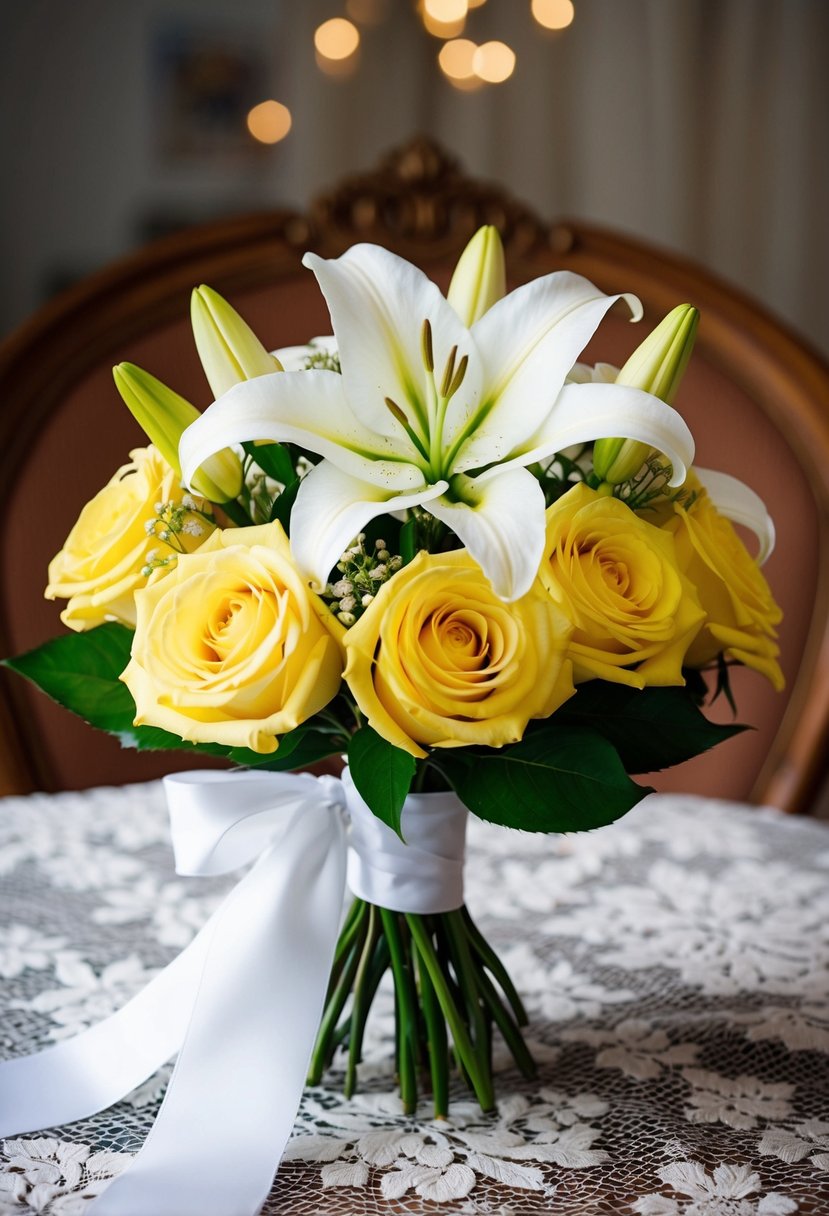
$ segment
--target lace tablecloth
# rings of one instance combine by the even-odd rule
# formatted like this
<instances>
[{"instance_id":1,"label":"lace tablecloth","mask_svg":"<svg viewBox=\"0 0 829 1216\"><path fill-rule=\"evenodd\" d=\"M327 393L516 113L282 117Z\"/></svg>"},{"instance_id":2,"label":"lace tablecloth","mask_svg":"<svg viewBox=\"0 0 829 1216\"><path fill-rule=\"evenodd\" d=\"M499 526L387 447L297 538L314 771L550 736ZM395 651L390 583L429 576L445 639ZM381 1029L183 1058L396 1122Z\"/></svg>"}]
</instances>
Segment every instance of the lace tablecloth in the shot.
<instances>
[{"instance_id":1,"label":"lace tablecloth","mask_svg":"<svg viewBox=\"0 0 829 1216\"><path fill-rule=\"evenodd\" d=\"M788 1213L829 1214L829 831L823 824L701 799L653 796L611 828L575 837L543 838L472 824L466 888L470 909L506 962L531 1012L530 1039L541 1077L528 1083L502 1058L498 1114L486 1117L456 1088L450 1121L434 1123L425 1099L416 1120L402 1116L390 1069L393 1005L387 991L375 1009L357 1097L343 1099L336 1070L306 1097L266 1211L291 1216L392 1213L496 1214L510 1216L638 1213L642 1216L783 1216ZM173 875L161 786L156 784L8 800L0 804L0 1056L22 1054L73 1034L117 1008L191 939L228 887L227 881L182 880ZM151 1125L168 1075L164 1070L118 1105L82 1123L4 1142L0 1154L0 1216L30 1211L74 1216L131 1157ZM237 1165L229 1154L215 1169L232 1173Z\"/></svg>"}]
</instances>

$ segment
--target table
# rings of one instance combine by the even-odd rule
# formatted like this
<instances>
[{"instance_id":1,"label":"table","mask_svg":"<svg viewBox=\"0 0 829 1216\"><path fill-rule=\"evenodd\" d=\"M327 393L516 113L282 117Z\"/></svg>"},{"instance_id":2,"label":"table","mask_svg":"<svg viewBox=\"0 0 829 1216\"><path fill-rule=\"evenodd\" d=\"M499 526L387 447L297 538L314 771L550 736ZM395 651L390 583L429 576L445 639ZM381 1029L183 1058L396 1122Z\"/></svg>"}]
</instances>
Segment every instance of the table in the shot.
<instances>
[{"instance_id":1,"label":"table","mask_svg":"<svg viewBox=\"0 0 829 1216\"><path fill-rule=\"evenodd\" d=\"M306 1093L292 1140L265 1211L286 1216L393 1213L497 1214L511 1216L638 1213L642 1216L776 1216L829 1213L829 833L825 824L693 797L651 796L617 825L578 837L543 838L472 823L466 884L469 907L507 963L531 1013L530 1042L541 1069L537 1082L526 1082L503 1058L497 1115L484 1117L458 1087L449 1122L433 1123L425 1099L417 1120L402 1117L390 1065L393 1010L389 991L381 993L367 1038L360 1093L347 1102L338 1090L339 1072ZM227 880L184 880L173 875L161 785L155 784L8 799L0 805L0 1056L20 1055L76 1032L120 1006L191 939L228 887ZM4 1143L0 1158L0 1216L30 1212L76 1216L138 1148L154 1117L168 1072L164 1070L118 1105L85 1122ZM234 1171L230 1159L216 1162L217 1170Z\"/></svg>"}]
</instances>

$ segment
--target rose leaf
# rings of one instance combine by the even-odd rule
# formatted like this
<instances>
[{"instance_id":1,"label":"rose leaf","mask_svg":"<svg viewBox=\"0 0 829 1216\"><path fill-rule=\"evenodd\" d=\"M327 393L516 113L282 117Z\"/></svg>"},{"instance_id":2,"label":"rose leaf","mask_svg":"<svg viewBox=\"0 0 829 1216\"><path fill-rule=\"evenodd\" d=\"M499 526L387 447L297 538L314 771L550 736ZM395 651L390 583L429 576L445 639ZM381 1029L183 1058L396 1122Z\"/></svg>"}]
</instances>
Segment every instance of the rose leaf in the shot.
<instances>
[{"instance_id":1,"label":"rose leaf","mask_svg":"<svg viewBox=\"0 0 829 1216\"><path fill-rule=\"evenodd\" d=\"M403 839L401 831L401 819L404 802L417 766L414 757L388 742L370 726L363 726L351 738L348 749L349 769L357 791L374 814Z\"/></svg>"}]
</instances>

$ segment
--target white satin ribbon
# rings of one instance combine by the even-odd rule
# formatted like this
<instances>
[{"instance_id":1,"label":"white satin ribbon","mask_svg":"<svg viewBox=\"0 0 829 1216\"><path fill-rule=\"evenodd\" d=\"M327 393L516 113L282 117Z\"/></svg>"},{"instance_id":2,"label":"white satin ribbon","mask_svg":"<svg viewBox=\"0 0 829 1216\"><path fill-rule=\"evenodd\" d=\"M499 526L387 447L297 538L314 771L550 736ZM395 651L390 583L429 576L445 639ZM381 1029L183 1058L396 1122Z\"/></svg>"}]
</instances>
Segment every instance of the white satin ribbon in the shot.
<instances>
[{"instance_id":1,"label":"white satin ribbon","mask_svg":"<svg viewBox=\"0 0 829 1216\"><path fill-rule=\"evenodd\" d=\"M358 793L346 768L342 779L351 820L347 875L349 888L357 897L393 911L429 914L454 910L463 905L463 866L468 812L453 792L407 796L400 825L404 841L374 815Z\"/></svg>"},{"instance_id":2,"label":"white satin ribbon","mask_svg":"<svg viewBox=\"0 0 829 1216\"><path fill-rule=\"evenodd\" d=\"M178 1058L155 1124L132 1165L88 1206L95 1216L254 1216L264 1203L294 1123L323 1006L343 901L346 849L343 811L347 800L353 815L349 868L354 893L396 911L441 912L462 904L462 861L466 814L454 798L408 802L402 828L413 840L407 847L366 808L346 773L342 779L250 772L186 772L165 778L177 872L192 875L217 875L255 862L189 946L121 1010L81 1034L37 1054L0 1063L0 1136L18 1135L86 1118L120 1100L178 1051ZM215 1168L221 1158L234 1160L232 1172Z\"/></svg>"}]
</instances>

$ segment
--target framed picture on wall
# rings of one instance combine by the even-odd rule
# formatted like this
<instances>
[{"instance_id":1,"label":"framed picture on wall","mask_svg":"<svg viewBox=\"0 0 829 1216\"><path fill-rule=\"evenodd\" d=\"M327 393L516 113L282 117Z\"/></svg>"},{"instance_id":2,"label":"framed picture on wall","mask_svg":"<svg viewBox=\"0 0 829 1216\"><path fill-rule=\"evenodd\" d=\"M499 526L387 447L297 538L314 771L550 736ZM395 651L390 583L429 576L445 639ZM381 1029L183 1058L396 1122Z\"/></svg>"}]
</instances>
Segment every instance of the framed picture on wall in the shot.
<instances>
[{"instance_id":1,"label":"framed picture on wall","mask_svg":"<svg viewBox=\"0 0 829 1216\"><path fill-rule=\"evenodd\" d=\"M154 143L160 162L209 160L257 155L257 146L247 130L246 119L249 110L267 95L268 82L273 73L273 65L260 31L254 32L180 24L163 25L153 37L151 51L151 89Z\"/></svg>"}]
</instances>

